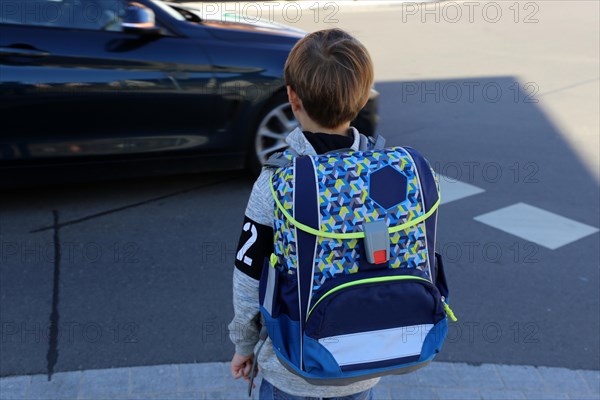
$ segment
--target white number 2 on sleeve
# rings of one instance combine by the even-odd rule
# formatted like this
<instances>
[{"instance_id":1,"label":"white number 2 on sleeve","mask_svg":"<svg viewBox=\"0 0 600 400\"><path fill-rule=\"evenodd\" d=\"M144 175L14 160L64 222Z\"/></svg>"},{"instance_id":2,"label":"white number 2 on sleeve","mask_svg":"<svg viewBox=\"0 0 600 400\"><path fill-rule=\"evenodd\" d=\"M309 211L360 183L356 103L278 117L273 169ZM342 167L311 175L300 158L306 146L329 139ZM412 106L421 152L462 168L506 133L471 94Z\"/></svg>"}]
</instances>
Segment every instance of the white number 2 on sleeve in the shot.
<instances>
[{"instance_id":1,"label":"white number 2 on sleeve","mask_svg":"<svg viewBox=\"0 0 600 400\"><path fill-rule=\"evenodd\" d=\"M251 232L251 237L246 241L237 254L237 260L242 261L249 266L253 263L251 258L245 255L249 248L255 243L257 236L257 232L256 227L249 222L246 222L243 227L243 229L246 233L249 229Z\"/></svg>"}]
</instances>

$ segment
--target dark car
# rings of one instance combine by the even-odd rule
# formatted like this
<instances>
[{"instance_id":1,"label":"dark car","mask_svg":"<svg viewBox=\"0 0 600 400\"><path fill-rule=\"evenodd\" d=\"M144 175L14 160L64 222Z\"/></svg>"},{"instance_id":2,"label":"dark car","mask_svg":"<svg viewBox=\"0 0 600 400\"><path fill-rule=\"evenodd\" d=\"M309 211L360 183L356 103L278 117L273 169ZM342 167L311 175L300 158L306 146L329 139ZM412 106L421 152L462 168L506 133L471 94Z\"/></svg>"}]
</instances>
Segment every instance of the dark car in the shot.
<instances>
[{"instance_id":1,"label":"dark car","mask_svg":"<svg viewBox=\"0 0 600 400\"><path fill-rule=\"evenodd\" d=\"M268 155L285 147L284 137L297 125L287 100L283 78L283 66L290 50L304 32L268 21L203 19L200 12L180 4L153 0L126 1L122 0L0 0L0 171L5 183L22 175L54 174L64 178L85 172L86 177L133 176L249 167L256 172ZM373 91L370 101L353 124L364 133L372 135L376 124L377 93Z\"/></svg>"}]
</instances>

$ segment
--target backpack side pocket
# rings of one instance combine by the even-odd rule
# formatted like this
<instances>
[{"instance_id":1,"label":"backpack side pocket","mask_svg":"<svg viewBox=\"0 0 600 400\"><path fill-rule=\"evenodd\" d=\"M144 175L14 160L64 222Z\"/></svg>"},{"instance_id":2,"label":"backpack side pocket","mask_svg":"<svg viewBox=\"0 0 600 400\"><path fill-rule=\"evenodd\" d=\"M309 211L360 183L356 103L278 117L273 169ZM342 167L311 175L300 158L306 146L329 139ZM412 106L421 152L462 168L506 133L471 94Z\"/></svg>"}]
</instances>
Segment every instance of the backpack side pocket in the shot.
<instances>
[{"instance_id":1,"label":"backpack side pocket","mask_svg":"<svg viewBox=\"0 0 600 400\"><path fill-rule=\"evenodd\" d=\"M275 296L278 292L278 271L270 260L269 258L265 258L259 286L259 301L261 306L271 315L273 315L273 305L276 300Z\"/></svg>"},{"instance_id":2,"label":"backpack side pocket","mask_svg":"<svg viewBox=\"0 0 600 400\"><path fill-rule=\"evenodd\" d=\"M443 264L442 257L439 253L436 252L435 255L436 275L434 281L437 288L442 296L447 300L449 295L449 291Z\"/></svg>"}]
</instances>

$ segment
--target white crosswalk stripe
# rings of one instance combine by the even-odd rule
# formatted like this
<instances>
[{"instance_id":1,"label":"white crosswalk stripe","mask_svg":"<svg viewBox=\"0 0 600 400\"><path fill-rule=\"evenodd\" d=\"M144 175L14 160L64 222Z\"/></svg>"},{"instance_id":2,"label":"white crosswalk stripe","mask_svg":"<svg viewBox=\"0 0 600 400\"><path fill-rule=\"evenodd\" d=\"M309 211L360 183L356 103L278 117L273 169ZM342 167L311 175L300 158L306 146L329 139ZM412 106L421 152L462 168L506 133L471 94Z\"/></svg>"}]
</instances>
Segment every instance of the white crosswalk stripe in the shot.
<instances>
[{"instance_id":1,"label":"white crosswalk stripe","mask_svg":"<svg viewBox=\"0 0 600 400\"><path fill-rule=\"evenodd\" d=\"M476 186L453 179L439 174L439 180L441 196L441 204L445 204L468 197L474 195L485 192L485 190Z\"/></svg>"},{"instance_id":2,"label":"white crosswalk stripe","mask_svg":"<svg viewBox=\"0 0 600 400\"><path fill-rule=\"evenodd\" d=\"M484 214L474 217L475 220L545 247L554 250L599 231L597 228L572 220L548 211L523 203L518 203Z\"/></svg>"}]
</instances>

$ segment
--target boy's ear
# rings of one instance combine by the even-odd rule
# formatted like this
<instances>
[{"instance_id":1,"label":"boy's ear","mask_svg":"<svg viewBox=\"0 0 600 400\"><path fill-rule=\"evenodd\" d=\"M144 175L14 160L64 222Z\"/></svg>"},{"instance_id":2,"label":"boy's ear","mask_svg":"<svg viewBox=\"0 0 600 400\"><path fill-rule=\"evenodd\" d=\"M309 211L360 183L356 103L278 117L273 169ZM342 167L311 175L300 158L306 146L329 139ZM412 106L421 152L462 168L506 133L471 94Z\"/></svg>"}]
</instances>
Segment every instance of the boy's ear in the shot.
<instances>
[{"instance_id":1,"label":"boy's ear","mask_svg":"<svg viewBox=\"0 0 600 400\"><path fill-rule=\"evenodd\" d=\"M293 112L294 111L298 111L301 107L301 102L298 96L294 90L293 90L290 85L286 86L287 91L288 99L292 107Z\"/></svg>"}]
</instances>

